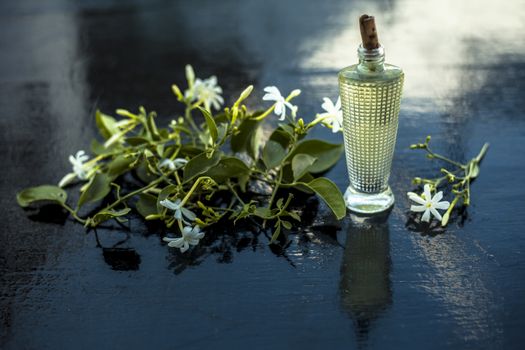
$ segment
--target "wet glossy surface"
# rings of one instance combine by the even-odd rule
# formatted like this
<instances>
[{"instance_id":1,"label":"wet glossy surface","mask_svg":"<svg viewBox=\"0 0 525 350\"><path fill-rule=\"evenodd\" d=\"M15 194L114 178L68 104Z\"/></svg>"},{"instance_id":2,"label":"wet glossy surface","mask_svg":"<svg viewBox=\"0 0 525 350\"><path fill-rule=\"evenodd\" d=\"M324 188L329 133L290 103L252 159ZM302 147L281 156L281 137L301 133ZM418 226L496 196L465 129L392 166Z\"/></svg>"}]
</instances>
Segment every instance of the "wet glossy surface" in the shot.
<instances>
[{"instance_id":1,"label":"wet glossy surface","mask_svg":"<svg viewBox=\"0 0 525 350\"><path fill-rule=\"evenodd\" d=\"M524 30L525 6L524 1L331 1L306 3L302 1L86 1L79 5L57 0L2 2L0 8L0 122L2 174L0 184L3 228L0 232L0 348L5 349L138 348L177 349L228 348L317 349L336 348L519 349L525 341L525 240L523 232L525 201L523 146L525 142L525 43ZM133 220L129 233L120 228L98 230L99 246L94 234L47 208L38 217L15 206L15 191L38 183L55 183L68 170L67 155L78 149L86 149L95 132L92 117L94 109L135 108L142 104L168 119L179 110L169 88L172 82L182 83L184 63L192 63L201 78L216 73L229 98L253 82L258 90L251 103L260 106L261 88L274 83L282 89L302 88L298 103L305 118L319 112L323 96L337 96L337 71L355 62L358 39L357 17L364 12L377 15L380 40L386 49L387 61L403 67L406 77L391 185L398 201L389 216L365 220L351 216L338 225L321 206L308 232L290 236L292 242L286 251L270 250L267 237L245 229L207 238L202 247L185 256L169 250L160 240L159 229ZM425 231L410 222L404 193L410 189L412 176L429 176L440 169L406 147L431 133L438 150L462 161L474 156L486 140L492 144L473 189L473 204L463 218L456 218L446 231ZM343 189L347 186L344 159L327 175ZM319 136L342 142L342 136L320 131Z\"/></svg>"}]
</instances>

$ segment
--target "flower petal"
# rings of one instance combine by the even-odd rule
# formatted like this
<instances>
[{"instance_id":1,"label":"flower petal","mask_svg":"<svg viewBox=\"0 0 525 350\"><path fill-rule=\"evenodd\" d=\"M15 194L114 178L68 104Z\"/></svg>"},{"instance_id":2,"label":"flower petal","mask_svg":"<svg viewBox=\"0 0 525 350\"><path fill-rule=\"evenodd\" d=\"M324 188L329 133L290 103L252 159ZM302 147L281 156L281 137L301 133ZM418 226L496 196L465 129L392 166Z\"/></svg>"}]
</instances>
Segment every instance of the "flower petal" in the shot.
<instances>
[{"instance_id":1,"label":"flower petal","mask_svg":"<svg viewBox=\"0 0 525 350\"><path fill-rule=\"evenodd\" d=\"M181 207L182 215L183 215L188 219L191 221L194 221L196 218L196 214L194 213L190 210L183 207Z\"/></svg>"},{"instance_id":2,"label":"flower petal","mask_svg":"<svg viewBox=\"0 0 525 350\"><path fill-rule=\"evenodd\" d=\"M189 245L187 241L184 241L182 247L180 247L180 251L183 253L187 251L189 249Z\"/></svg>"},{"instance_id":3,"label":"flower petal","mask_svg":"<svg viewBox=\"0 0 525 350\"><path fill-rule=\"evenodd\" d=\"M442 217L440 213L433 207L431 207L430 210L433 216L440 221L442 220Z\"/></svg>"},{"instance_id":4,"label":"flower petal","mask_svg":"<svg viewBox=\"0 0 525 350\"><path fill-rule=\"evenodd\" d=\"M281 94L279 90L276 86L268 86L264 88L263 91L273 95L280 96L281 96Z\"/></svg>"},{"instance_id":5,"label":"flower petal","mask_svg":"<svg viewBox=\"0 0 525 350\"><path fill-rule=\"evenodd\" d=\"M335 107L333 103L328 97L324 97L323 100L324 101L321 106L326 112L331 114L334 110Z\"/></svg>"},{"instance_id":6,"label":"flower petal","mask_svg":"<svg viewBox=\"0 0 525 350\"><path fill-rule=\"evenodd\" d=\"M443 193L444 192L440 191L436 193L432 199L432 203L434 203L434 204L439 202L443 197Z\"/></svg>"},{"instance_id":7,"label":"flower petal","mask_svg":"<svg viewBox=\"0 0 525 350\"><path fill-rule=\"evenodd\" d=\"M177 204L167 199L163 200L162 200L158 203L165 207L172 210L176 210L180 207Z\"/></svg>"},{"instance_id":8,"label":"flower petal","mask_svg":"<svg viewBox=\"0 0 525 350\"><path fill-rule=\"evenodd\" d=\"M429 184L425 184L424 187L424 199L428 201L431 201L432 197Z\"/></svg>"},{"instance_id":9,"label":"flower petal","mask_svg":"<svg viewBox=\"0 0 525 350\"><path fill-rule=\"evenodd\" d=\"M409 199L417 203L422 205L426 204L426 201L418 195L416 193L412 192L408 192L407 195Z\"/></svg>"},{"instance_id":10,"label":"flower petal","mask_svg":"<svg viewBox=\"0 0 525 350\"><path fill-rule=\"evenodd\" d=\"M184 245L185 242L183 238L181 237L177 238L176 238L170 241L169 241L168 245L169 247L180 248Z\"/></svg>"},{"instance_id":11,"label":"flower petal","mask_svg":"<svg viewBox=\"0 0 525 350\"><path fill-rule=\"evenodd\" d=\"M450 204L448 201L441 201L443 202L436 203L432 206L437 209L445 210L449 208Z\"/></svg>"},{"instance_id":12,"label":"flower petal","mask_svg":"<svg viewBox=\"0 0 525 350\"><path fill-rule=\"evenodd\" d=\"M427 208L422 216L421 221L425 222L429 222L431 217L430 214L430 210Z\"/></svg>"},{"instance_id":13,"label":"flower petal","mask_svg":"<svg viewBox=\"0 0 525 350\"><path fill-rule=\"evenodd\" d=\"M416 212L423 212L428 209L427 208L427 207L423 205L418 206L414 205L413 204L410 208L411 211Z\"/></svg>"}]
</instances>

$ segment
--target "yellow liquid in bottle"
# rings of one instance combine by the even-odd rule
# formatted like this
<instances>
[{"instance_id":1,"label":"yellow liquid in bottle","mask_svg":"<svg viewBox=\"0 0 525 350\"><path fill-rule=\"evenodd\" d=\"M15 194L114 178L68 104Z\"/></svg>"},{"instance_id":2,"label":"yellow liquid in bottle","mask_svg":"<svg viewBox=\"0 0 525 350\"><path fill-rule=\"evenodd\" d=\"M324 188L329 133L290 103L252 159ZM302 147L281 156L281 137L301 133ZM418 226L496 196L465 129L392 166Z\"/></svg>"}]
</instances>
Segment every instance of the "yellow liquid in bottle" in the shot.
<instances>
[{"instance_id":1,"label":"yellow liquid in bottle","mask_svg":"<svg viewBox=\"0 0 525 350\"><path fill-rule=\"evenodd\" d=\"M375 198L370 195L388 192L392 200L387 203L389 208L393 203L393 196L388 186L388 182L396 140L401 97L404 75L400 68L382 63L379 71L361 71L359 65L351 66L342 70L339 74L339 81L340 93L343 111L343 129L346 159L350 183L349 191L353 193L354 208L346 202L348 207L358 212L369 213L381 211L379 207L386 204L374 203Z\"/></svg>"}]
</instances>

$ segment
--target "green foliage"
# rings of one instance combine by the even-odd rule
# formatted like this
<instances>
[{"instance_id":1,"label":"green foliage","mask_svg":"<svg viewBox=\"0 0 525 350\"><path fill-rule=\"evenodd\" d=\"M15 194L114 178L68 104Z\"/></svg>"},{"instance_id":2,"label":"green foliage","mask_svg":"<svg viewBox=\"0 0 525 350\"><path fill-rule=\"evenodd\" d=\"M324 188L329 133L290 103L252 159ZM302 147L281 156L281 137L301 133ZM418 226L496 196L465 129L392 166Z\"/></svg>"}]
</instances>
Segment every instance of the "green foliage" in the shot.
<instances>
[{"instance_id":1,"label":"green foliage","mask_svg":"<svg viewBox=\"0 0 525 350\"><path fill-rule=\"evenodd\" d=\"M70 175L87 182L81 186L78 202L72 208L66 203L67 193L57 186L40 186L21 191L17 196L18 205L25 207L37 202L50 201L60 205L70 212L75 219L87 226L94 227L109 220L124 221L133 208L147 220L162 220L165 225L179 230L188 225L204 228L226 219L235 222L249 218L264 225L268 222L273 226L272 243L284 232L293 229L293 224L301 220L300 212L290 210L295 190L318 195L340 220L344 217L346 209L342 195L336 185L328 179L317 176L336 164L343 150L341 145L313 139L303 139L318 121L307 124L301 119L289 118L274 129L267 141L263 139L262 124L273 110L273 106L264 111L251 112L243 103L254 87L247 88L232 106L213 115L210 106L214 102L198 95L193 70L187 67L188 90L183 94L176 85L171 86L178 100L186 106L184 116L174 118L167 129L157 126L156 112L148 112L141 106L136 113L122 109L116 110L116 117L96 111L95 120L102 140L91 142L91 149L96 157L82 163L83 172L79 172L78 165ZM269 197L250 191L261 182L273 188ZM79 213L88 211L88 204L101 206L85 219ZM298 90L288 95L287 102L299 94Z\"/></svg>"},{"instance_id":2,"label":"green foliage","mask_svg":"<svg viewBox=\"0 0 525 350\"><path fill-rule=\"evenodd\" d=\"M420 149L425 151L428 159L435 160L439 160L447 164L450 168L440 168L441 176L434 178L425 178L415 177L412 182L416 185L423 185L428 184L430 188L431 192L436 192L439 188L450 187L454 196L448 209L442 217L441 225L446 226L450 220L450 216L454 208L458 208L460 205L469 206L471 202L471 193L470 186L473 180L478 177L480 170L480 164L485 155L488 150L489 144L485 143L476 157L472 158L468 163L464 164L450 159L442 155L435 153L430 147L431 135L426 137L425 142L411 145L410 148L416 150Z\"/></svg>"},{"instance_id":3,"label":"green foliage","mask_svg":"<svg viewBox=\"0 0 525 350\"><path fill-rule=\"evenodd\" d=\"M27 207L35 203L42 202L50 202L58 204L64 204L67 199L67 194L64 190L59 187L50 185L44 185L30 188L23 190L17 194L17 200L18 204L22 207Z\"/></svg>"}]
</instances>

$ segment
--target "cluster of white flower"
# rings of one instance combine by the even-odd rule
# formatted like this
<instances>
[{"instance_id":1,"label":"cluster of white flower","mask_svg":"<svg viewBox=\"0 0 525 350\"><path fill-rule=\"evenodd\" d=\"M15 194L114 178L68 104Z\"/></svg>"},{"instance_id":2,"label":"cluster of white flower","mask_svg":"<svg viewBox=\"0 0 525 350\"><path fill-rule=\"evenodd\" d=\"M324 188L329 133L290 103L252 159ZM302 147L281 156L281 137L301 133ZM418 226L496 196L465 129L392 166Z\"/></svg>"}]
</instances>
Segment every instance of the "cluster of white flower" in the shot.
<instances>
[{"instance_id":1,"label":"cluster of white flower","mask_svg":"<svg viewBox=\"0 0 525 350\"><path fill-rule=\"evenodd\" d=\"M195 213L185 207L181 199L172 200L166 199L158 202L163 206L172 211L175 219L180 223L181 231L181 237L175 238L164 237L164 241L168 242L168 246L178 248L183 252L187 251L191 245L197 245L204 235L199 226L191 224L197 217ZM202 103L206 109L210 110L210 106L218 110L224 102L222 95L222 88L218 85L216 76L212 76L204 80L196 78L192 66L186 65L186 77L188 81L188 87L183 96L188 101ZM286 120L288 108L291 113L291 119L295 119L298 107L288 102L300 94L300 90L293 90L287 98L283 97L277 87L273 86L264 87L265 94L262 100L274 102L273 110L275 114L279 116L281 121ZM65 176L59 183L59 187L64 187L76 179L87 180L96 172L95 162L88 162L89 158L84 151L80 150L75 156L71 155L69 160L73 167L73 171ZM334 133L339 131L342 126L342 115L340 98L334 106L331 100L325 97L322 106L325 112L317 115L318 121L331 128ZM158 169L166 169L173 171L183 168L188 161L182 158L171 159L167 158L160 161L158 165ZM112 143L120 137L120 133L108 140L105 145L109 147L108 143Z\"/></svg>"},{"instance_id":2,"label":"cluster of white flower","mask_svg":"<svg viewBox=\"0 0 525 350\"><path fill-rule=\"evenodd\" d=\"M223 90L218 84L217 77L213 76L203 80L195 77L194 71L191 65L186 65L186 76L188 83L188 88L185 92L184 97L190 101L202 101L206 109L211 111L209 107L213 106L217 110L219 110L224 102L222 95Z\"/></svg>"},{"instance_id":3,"label":"cluster of white flower","mask_svg":"<svg viewBox=\"0 0 525 350\"><path fill-rule=\"evenodd\" d=\"M267 93L263 96L263 100L268 101L274 101L274 113L279 116L281 121L285 120L287 115L285 110L290 109L293 120L295 118L298 108L297 106L293 105L289 102L292 98L297 96L302 92L299 90L292 91L288 98L284 98L277 87L273 86L268 86L263 90ZM335 104L327 97L323 97L324 102L321 106L325 112L318 114L316 119L313 123L315 124L319 122L326 126L331 128L334 133L336 133L342 130L343 118L341 107L341 103L340 96Z\"/></svg>"},{"instance_id":4,"label":"cluster of white flower","mask_svg":"<svg viewBox=\"0 0 525 350\"><path fill-rule=\"evenodd\" d=\"M76 156L70 155L69 160L73 167L72 172L65 175L60 181L58 185L59 187L63 187L69 184L77 178L80 180L85 180L89 179L94 172L93 164L86 164L89 158L83 150L79 150L75 155Z\"/></svg>"},{"instance_id":5,"label":"cluster of white flower","mask_svg":"<svg viewBox=\"0 0 525 350\"><path fill-rule=\"evenodd\" d=\"M201 231L199 225L191 226L190 222L196 220L196 215L190 210L184 207L181 199L176 199L175 202L166 199L159 202L162 206L174 211L174 218L185 225L181 230L181 237L174 238L164 237L163 240L167 242L169 247L179 248L182 253L186 252L189 248L190 245L198 245L200 239L204 238L204 232Z\"/></svg>"}]
</instances>

